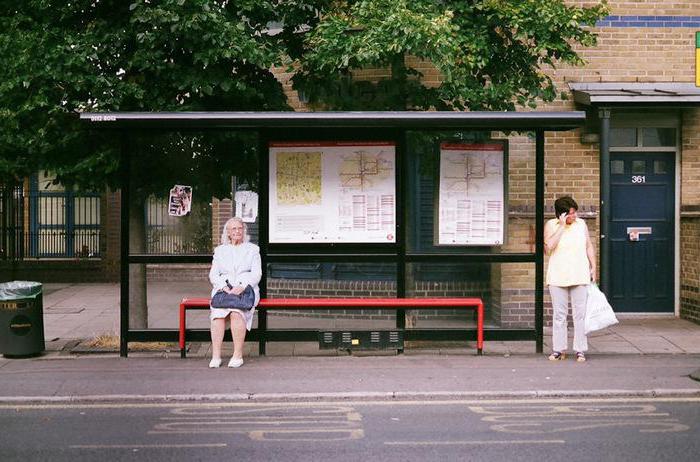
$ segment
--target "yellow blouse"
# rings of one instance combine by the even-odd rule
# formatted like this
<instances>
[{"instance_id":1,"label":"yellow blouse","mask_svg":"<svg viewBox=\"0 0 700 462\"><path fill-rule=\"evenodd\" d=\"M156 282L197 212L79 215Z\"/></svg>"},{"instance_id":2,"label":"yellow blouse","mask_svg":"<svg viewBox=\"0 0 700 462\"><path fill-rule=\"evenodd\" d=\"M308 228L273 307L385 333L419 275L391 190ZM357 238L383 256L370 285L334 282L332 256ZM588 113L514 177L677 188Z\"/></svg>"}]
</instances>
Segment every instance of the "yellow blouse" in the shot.
<instances>
[{"instance_id":1,"label":"yellow blouse","mask_svg":"<svg viewBox=\"0 0 700 462\"><path fill-rule=\"evenodd\" d=\"M589 262L586 251L588 232L585 222L581 219L577 219L570 225L566 225L563 233L556 247L550 255L546 279L546 284L555 286L564 287L589 284L591 280ZM550 219L545 226L545 236L553 234L561 225L558 219Z\"/></svg>"}]
</instances>

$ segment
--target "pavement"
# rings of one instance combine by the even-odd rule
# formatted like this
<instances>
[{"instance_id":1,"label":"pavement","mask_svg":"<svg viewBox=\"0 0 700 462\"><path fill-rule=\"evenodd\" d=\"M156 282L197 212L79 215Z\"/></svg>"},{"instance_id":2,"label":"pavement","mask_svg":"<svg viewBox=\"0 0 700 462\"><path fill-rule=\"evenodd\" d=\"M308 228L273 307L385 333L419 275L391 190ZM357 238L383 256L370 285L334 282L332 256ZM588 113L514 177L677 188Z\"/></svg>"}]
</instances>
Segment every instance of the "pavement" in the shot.
<instances>
[{"instance_id":1,"label":"pavement","mask_svg":"<svg viewBox=\"0 0 700 462\"><path fill-rule=\"evenodd\" d=\"M0 402L159 400L234 400L438 399L512 397L563 397L626 396L642 397L700 396L700 325L671 316L620 316L620 324L589 336L589 361L577 364L573 359L550 363L543 354L536 354L534 342L485 342L485 356L476 356L474 343L438 342L406 344L405 354L397 356L395 351L359 352L319 350L317 344L298 342L268 343L268 355L259 357L255 343L246 344L246 364L238 369L208 369L209 344L191 344L188 359L180 359L176 344L134 345L128 358L120 358L110 341L118 331L119 284L46 284L44 288L44 313L46 352L39 357L19 359L0 358ZM182 284L158 283L149 286L149 327L177 328L179 298L207 293L207 283L189 282ZM312 324L323 328L386 324L389 328L393 322L356 319L270 317L269 325ZM187 326L208 327L207 313L192 313ZM97 346L93 340L98 337L108 340ZM547 329L545 351L549 350ZM224 351L230 355L230 341Z\"/></svg>"}]
</instances>

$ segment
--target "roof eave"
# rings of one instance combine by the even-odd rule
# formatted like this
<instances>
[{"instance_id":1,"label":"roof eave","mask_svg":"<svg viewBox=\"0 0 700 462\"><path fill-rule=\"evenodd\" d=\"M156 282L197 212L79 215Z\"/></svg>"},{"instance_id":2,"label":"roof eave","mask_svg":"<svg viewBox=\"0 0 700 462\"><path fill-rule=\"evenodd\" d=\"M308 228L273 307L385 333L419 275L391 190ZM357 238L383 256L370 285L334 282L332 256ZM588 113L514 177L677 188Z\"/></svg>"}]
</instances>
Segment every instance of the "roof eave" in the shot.
<instances>
[{"instance_id":1,"label":"roof eave","mask_svg":"<svg viewBox=\"0 0 700 462\"><path fill-rule=\"evenodd\" d=\"M585 121L585 113L580 111L552 112L452 112L448 111L418 112L405 111L401 112L142 112L121 112L80 113L80 120L94 128L107 129L134 129L157 128L167 129L194 128L256 129L277 128L395 128L428 130L455 129L528 130L542 129L549 130L569 130L581 126Z\"/></svg>"}]
</instances>

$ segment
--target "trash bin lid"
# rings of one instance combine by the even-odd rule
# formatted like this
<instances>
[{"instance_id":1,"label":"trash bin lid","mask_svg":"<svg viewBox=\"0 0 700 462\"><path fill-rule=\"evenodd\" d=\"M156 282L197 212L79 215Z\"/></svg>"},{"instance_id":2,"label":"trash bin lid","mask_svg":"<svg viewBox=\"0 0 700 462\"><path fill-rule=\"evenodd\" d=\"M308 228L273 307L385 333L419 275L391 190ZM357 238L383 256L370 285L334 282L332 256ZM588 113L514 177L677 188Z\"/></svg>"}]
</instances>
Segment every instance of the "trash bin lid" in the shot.
<instances>
[{"instance_id":1,"label":"trash bin lid","mask_svg":"<svg viewBox=\"0 0 700 462\"><path fill-rule=\"evenodd\" d=\"M28 298L34 298L42 292L42 283L31 281L12 281L10 282L0 283L0 300L12 300Z\"/></svg>"}]
</instances>

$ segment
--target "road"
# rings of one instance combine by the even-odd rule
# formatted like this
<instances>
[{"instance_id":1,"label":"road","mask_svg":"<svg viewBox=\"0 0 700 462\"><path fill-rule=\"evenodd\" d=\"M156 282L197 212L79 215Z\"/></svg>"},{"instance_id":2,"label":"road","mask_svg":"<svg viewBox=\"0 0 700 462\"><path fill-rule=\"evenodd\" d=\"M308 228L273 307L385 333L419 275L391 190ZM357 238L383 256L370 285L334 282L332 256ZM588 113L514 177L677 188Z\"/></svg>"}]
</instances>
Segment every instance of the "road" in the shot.
<instances>
[{"instance_id":1,"label":"road","mask_svg":"<svg viewBox=\"0 0 700 462\"><path fill-rule=\"evenodd\" d=\"M0 448L3 461L51 460L56 461L94 460L164 461L187 460L259 460L308 461L313 460L356 461L362 458L376 461L475 460L483 461L518 460L573 460L696 461L700 452L700 398L683 398L484 400L423 401L255 402L144 402L0 405Z\"/></svg>"}]
</instances>

